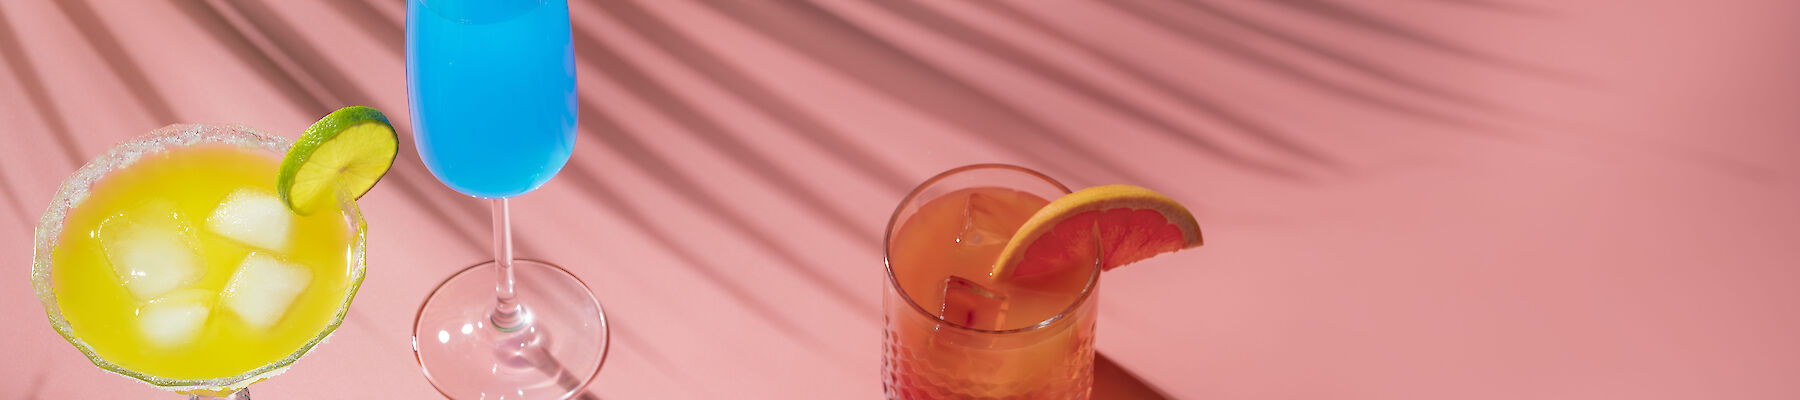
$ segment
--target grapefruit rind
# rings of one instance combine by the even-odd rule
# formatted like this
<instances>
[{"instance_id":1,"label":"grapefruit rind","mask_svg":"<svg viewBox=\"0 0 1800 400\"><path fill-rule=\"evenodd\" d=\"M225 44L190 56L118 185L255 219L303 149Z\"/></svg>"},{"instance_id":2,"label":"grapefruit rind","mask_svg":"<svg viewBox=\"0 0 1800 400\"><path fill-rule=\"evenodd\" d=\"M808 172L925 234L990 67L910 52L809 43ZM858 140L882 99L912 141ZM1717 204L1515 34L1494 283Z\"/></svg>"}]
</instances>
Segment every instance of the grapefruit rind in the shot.
<instances>
[{"instance_id":1,"label":"grapefruit rind","mask_svg":"<svg viewBox=\"0 0 1800 400\"><path fill-rule=\"evenodd\" d=\"M1087 188L1058 198L1039 210L1019 228L1000 253L991 273L995 278L1030 276L1048 272L1058 265L1065 265L1070 257L1081 257L1092 252L1071 241L1079 238L1079 230L1087 230L1098 236L1102 255L1101 268L1110 269L1129 264L1159 254L1202 246L1203 240L1198 223L1184 206L1157 192L1133 185L1107 185Z\"/></svg>"}]
</instances>

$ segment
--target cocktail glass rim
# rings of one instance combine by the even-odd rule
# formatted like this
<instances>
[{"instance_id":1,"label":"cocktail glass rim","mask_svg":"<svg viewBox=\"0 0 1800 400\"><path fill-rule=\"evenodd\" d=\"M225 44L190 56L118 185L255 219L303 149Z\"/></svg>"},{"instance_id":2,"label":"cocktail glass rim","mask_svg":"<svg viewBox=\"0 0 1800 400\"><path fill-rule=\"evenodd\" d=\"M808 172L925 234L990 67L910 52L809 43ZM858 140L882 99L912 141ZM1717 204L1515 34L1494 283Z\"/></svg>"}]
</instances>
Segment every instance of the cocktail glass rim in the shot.
<instances>
[{"instance_id":1,"label":"cocktail glass rim","mask_svg":"<svg viewBox=\"0 0 1800 400\"><path fill-rule=\"evenodd\" d=\"M1091 273L1080 294L1065 308L1049 318L1028 326L1010 329L992 330L965 326L946 319L920 306L898 281L893 269L891 240L898 225L905 222L899 220L903 211L916 200L930 200L918 198L924 191L940 181L963 173L980 170L1005 170L1037 178L1055 187L1064 194L1072 193L1068 187L1044 174L1022 166L996 163L983 163L960 166L940 173L922 182L913 189L899 202L889 220L883 237L883 253L888 285L906 302L912 311L958 330L972 333L1001 335L1025 333L1046 328L1078 311L1090 298L1097 286L1097 282L1101 272L1100 257L1096 256Z\"/></svg>"},{"instance_id":2,"label":"cocktail glass rim","mask_svg":"<svg viewBox=\"0 0 1800 400\"><path fill-rule=\"evenodd\" d=\"M170 150L206 144L234 145L244 149L284 154L292 144L291 140L272 136L241 124L172 124L114 145L102 155L84 165L61 184L35 231L32 283L53 328L98 367L109 372L136 379L162 389L183 393L200 391L225 392L242 389L258 381L278 375L329 337L343 321L366 273L366 222L353 199L338 198L339 204L346 217L354 226L349 261L353 264L347 292L329 323L314 337L286 357L234 376L206 379L177 379L156 376L127 369L105 358L78 336L61 312L52 284L53 254L69 213L85 201L91 189L112 172L129 167L142 157Z\"/></svg>"}]
</instances>

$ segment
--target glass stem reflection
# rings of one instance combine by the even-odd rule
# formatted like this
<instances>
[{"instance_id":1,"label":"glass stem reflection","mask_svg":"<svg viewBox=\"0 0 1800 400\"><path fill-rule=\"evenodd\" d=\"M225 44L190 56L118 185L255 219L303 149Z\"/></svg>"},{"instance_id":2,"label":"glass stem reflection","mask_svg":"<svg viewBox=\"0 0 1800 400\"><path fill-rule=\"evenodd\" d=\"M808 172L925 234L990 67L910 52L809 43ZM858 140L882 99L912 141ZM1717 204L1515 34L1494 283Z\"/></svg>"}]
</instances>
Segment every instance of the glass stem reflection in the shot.
<instances>
[{"instance_id":1,"label":"glass stem reflection","mask_svg":"<svg viewBox=\"0 0 1800 400\"><path fill-rule=\"evenodd\" d=\"M191 395L189 400L251 400L249 392L247 388L243 389L240 389L224 397L218 397L202 395Z\"/></svg>"},{"instance_id":2,"label":"glass stem reflection","mask_svg":"<svg viewBox=\"0 0 1800 400\"><path fill-rule=\"evenodd\" d=\"M490 321L496 329L507 332L515 331L523 326L522 307L517 302L514 287L514 271L510 225L510 218L507 198L491 199L493 219L494 239L494 258L497 272L496 289L497 300L495 309L490 317Z\"/></svg>"}]
</instances>

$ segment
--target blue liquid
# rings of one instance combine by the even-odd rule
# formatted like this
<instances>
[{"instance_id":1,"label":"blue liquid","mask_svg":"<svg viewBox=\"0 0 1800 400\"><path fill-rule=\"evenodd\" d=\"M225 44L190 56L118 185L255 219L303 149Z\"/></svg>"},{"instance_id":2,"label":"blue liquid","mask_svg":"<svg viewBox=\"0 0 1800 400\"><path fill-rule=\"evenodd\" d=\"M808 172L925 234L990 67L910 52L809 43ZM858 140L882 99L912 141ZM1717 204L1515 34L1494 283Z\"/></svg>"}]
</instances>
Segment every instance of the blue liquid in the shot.
<instances>
[{"instance_id":1,"label":"blue liquid","mask_svg":"<svg viewBox=\"0 0 1800 400\"><path fill-rule=\"evenodd\" d=\"M413 126L420 158L437 179L458 192L481 198L501 198L517 196L542 186L564 167L574 147L577 116L576 79L566 0L409 0L406 22L407 85Z\"/></svg>"}]
</instances>

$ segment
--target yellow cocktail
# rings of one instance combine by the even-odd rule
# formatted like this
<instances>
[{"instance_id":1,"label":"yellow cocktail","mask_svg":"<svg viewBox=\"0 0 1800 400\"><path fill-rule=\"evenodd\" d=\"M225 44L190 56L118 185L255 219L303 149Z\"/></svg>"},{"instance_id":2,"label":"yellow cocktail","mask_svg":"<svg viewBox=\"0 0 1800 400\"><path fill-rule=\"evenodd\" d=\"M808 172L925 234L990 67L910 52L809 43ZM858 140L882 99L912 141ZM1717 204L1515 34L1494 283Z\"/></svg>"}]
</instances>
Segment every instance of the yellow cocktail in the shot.
<instances>
[{"instance_id":1,"label":"yellow cocktail","mask_svg":"<svg viewBox=\"0 0 1800 400\"><path fill-rule=\"evenodd\" d=\"M290 142L240 127L177 124L114 147L108 154L82 168L63 185L38 229L33 279L54 328L101 368L175 391L223 394L280 372L337 328L364 275L364 223L353 201L341 200L308 215L297 215L275 197L277 169Z\"/></svg>"}]
</instances>

